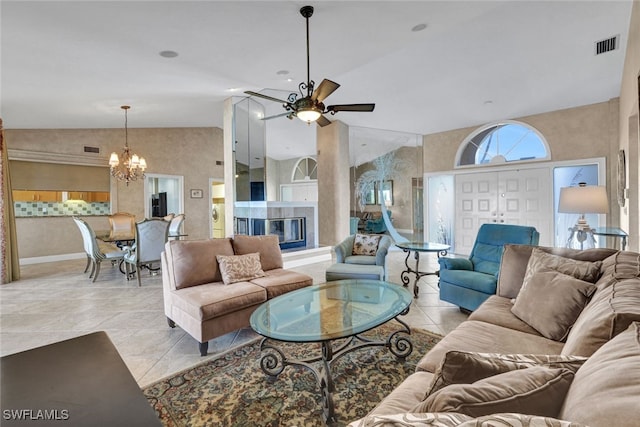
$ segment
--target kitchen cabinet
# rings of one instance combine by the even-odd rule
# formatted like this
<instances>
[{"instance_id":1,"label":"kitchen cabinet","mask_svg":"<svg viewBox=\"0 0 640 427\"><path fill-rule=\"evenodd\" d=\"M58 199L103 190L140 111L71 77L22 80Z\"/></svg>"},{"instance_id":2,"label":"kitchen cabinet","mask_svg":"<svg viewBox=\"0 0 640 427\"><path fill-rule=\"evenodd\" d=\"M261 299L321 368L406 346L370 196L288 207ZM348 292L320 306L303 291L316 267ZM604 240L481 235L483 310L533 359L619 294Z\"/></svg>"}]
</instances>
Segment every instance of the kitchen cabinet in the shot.
<instances>
[{"instance_id":1,"label":"kitchen cabinet","mask_svg":"<svg viewBox=\"0 0 640 427\"><path fill-rule=\"evenodd\" d=\"M61 192L55 191L44 191L22 190L14 190L13 195L14 201L19 202L28 202L32 201L43 202L58 202L62 200Z\"/></svg>"}]
</instances>

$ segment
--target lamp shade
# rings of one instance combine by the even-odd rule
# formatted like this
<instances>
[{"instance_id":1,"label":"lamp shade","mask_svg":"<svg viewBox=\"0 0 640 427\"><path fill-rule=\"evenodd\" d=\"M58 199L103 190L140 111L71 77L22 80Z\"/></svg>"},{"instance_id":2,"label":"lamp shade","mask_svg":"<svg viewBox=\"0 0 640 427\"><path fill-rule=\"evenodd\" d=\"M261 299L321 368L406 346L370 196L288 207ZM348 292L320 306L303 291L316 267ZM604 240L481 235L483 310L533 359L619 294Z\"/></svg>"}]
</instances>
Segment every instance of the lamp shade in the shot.
<instances>
[{"instance_id":1,"label":"lamp shade","mask_svg":"<svg viewBox=\"0 0 640 427\"><path fill-rule=\"evenodd\" d=\"M561 187L559 201L558 212L563 213L594 214L605 214L609 212L609 207L606 189L604 186L587 186L582 184L577 187Z\"/></svg>"}]
</instances>

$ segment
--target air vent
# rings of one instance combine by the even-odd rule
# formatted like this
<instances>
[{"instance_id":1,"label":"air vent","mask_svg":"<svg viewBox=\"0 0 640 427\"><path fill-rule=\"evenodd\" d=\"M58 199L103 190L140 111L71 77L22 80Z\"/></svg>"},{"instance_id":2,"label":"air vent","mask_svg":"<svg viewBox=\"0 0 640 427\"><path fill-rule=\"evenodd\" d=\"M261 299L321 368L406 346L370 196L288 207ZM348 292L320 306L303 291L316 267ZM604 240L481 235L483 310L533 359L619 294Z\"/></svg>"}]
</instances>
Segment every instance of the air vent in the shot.
<instances>
[{"instance_id":1,"label":"air vent","mask_svg":"<svg viewBox=\"0 0 640 427\"><path fill-rule=\"evenodd\" d=\"M224 162L219 160L215 160L217 161L215 162L217 166L223 166L224 164Z\"/></svg>"},{"instance_id":2,"label":"air vent","mask_svg":"<svg viewBox=\"0 0 640 427\"><path fill-rule=\"evenodd\" d=\"M84 146L84 152L87 153L100 153L100 151L99 147L96 147Z\"/></svg>"},{"instance_id":3,"label":"air vent","mask_svg":"<svg viewBox=\"0 0 640 427\"><path fill-rule=\"evenodd\" d=\"M619 35L603 40L595 42L595 55L598 55L618 49L619 41Z\"/></svg>"}]
</instances>

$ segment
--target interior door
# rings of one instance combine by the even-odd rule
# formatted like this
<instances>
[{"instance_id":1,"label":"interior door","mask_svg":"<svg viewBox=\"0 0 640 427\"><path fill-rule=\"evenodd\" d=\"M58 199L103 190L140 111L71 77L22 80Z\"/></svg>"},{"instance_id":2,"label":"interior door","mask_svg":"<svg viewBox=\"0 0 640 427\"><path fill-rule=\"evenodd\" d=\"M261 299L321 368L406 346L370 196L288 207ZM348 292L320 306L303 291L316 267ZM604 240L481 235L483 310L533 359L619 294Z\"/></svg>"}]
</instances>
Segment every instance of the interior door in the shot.
<instances>
[{"instance_id":1,"label":"interior door","mask_svg":"<svg viewBox=\"0 0 640 427\"><path fill-rule=\"evenodd\" d=\"M455 252L461 254L470 254L480 225L497 221L498 199L498 174L494 172L460 174L455 177L455 195L456 226L454 235L455 245Z\"/></svg>"},{"instance_id":2,"label":"interior door","mask_svg":"<svg viewBox=\"0 0 640 427\"><path fill-rule=\"evenodd\" d=\"M532 169L511 170L496 172L480 172L455 175L456 198L455 253L468 255L471 251L480 225L487 223L497 223L534 226L540 232L540 245L553 246L552 207L552 188L549 168L534 168Z\"/></svg>"}]
</instances>

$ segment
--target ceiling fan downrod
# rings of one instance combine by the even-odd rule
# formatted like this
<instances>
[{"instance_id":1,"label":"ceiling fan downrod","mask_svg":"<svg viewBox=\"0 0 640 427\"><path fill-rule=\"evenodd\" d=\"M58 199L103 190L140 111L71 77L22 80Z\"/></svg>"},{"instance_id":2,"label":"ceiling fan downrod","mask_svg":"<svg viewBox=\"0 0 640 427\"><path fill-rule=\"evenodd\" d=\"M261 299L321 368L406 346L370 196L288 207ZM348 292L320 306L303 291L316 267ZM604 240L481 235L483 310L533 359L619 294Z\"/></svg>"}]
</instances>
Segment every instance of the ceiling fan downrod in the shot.
<instances>
[{"instance_id":1,"label":"ceiling fan downrod","mask_svg":"<svg viewBox=\"0 0 640 427\"><path fill-rule=\"evenodd\" d=\"M313 6L307 5L308 6L303 6L300 10L301 15L305 18L306 22L306 42L307 64L307 96L311 96L313 89L314 83L310 79L310 52L309 19L313 14L314 10Z\"/></svg>"}]
</instances>

